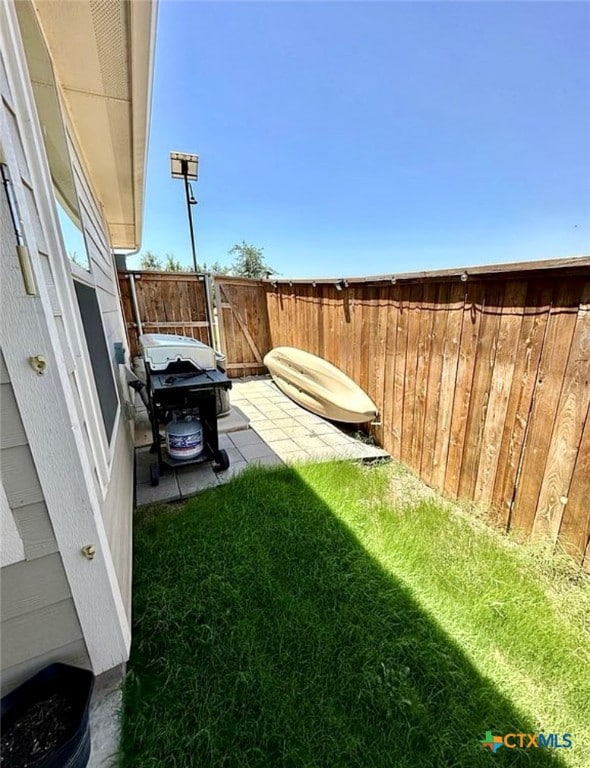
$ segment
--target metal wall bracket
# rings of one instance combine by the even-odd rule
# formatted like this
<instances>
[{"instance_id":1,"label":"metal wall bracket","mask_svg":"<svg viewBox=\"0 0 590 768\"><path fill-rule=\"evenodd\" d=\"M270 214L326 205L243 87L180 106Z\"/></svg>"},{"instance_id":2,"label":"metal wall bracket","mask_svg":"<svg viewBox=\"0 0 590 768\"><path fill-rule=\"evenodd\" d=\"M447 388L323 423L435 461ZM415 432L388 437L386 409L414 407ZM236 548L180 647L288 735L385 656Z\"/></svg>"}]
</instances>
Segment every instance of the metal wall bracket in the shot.
<instances>
[{"instance_id":1,"label":"metal wall bracket","mask_svg":"<svg viewBox=\"0 0 590 768\"><path fill-rule=\"evenodd\" d=\"M23 279L25 292L29 296L37 296L37 291L34 278L29 251L25 245L23 236L20 228L21 222L17 202L14 195L14 189L10 176L8 166L4 163L0 163L0 174L5 191L13 228L16 244L16 250Z\"/></svg>"}]
</instances>

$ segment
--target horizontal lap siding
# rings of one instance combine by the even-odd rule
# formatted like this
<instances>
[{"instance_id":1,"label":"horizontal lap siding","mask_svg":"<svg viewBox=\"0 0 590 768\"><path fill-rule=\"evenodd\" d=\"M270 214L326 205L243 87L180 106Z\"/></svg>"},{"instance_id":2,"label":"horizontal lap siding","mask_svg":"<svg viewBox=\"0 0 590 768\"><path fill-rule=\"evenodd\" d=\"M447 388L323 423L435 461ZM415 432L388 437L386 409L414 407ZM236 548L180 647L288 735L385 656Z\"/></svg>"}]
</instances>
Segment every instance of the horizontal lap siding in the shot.
<instances>
[{"instance_id":1,"label":"horizontal lap siding","mask_svg":"<svg viewBox=\"0 0 590 768\"><path fill-rule=\"evenodd\" d=\"M88 656L49 516L6 364L0 352L0 457L1 479L17 529L23 542L25 559L2 569L0 580L2 592L0 622L1 648L2 694L9 690L43 666L54 661L74 660L81 666L89 666ZM4 101L0 102L11 127L11 141L16 154L18 168L9 168L14 180L19 173L24 186L24 194L35 241L38 245L46 284L54 313L59 316L60 308L48 258L45 254L47 248L39 218L38 209L30 182L16 118L10 107L11 98L5 80L1 86ZM1 195L1 242L3 254L9 254L16 245L6 204L6 195Z\"/></svg>"},{"instance_id":2,"label":"horizontal lap siding","mask_svg":"<svg viewBox=\"0 0 590 768\"><path fill-rule=\"evenodd\" d=\"M2 690L6 691L31 673L39 656L49 661L64 660L59 648L77 641L77 658L83 666L89 664L79 622L73 604L69 587L33 461L22 425L14 398L3 398L3 417L12 406L9 423L13 425L11 437L20 436L18 440L12 439L3 445L1 453L1 478L16 525L24 546L25 559L3 568L0 579L1 590L2 678ZM2 385L4 395L9 384L4 380Z\"/></svg>"},{"instance_id":3,"label":"horizontal lap siding","mask_svg":"<svg viewBox=\"0 0 590 768\"><path fill-rule=\"evenodd\" d=\"M82 639L82 633L72 599L68 598L36 608L31 611L2 622L1 666L3 670L34 659L42 654L46 654L71 642Z\"/></svg>"},{"instance_id":4,"label":"horizontal lap siding","mask_svg":"<svg viewBox=\"0 0 590 768\"><path fill-rule=\"evenodd\" d=\"M51 663L58 662L81 668L90 669L87 650L84 640L80 638L55 648L36 656L32 659L17 663L9 667L2 669L1 696L9 692L22 682L36 674Z\"/></svg>"},{"instance_id":5,"label":"horizontal lap siding","mask_svg":"<svg viewBox=\"0 0 590 768\"><path fill-rule=\"evenodd\" d=\"M30 561L25 560L15 564L3 570L1 584L2 614L4 622L40 609L45 606L65 600L71 595L59 553L54 553L44 558L40 558Z\"/></svg>"}]
</instances>

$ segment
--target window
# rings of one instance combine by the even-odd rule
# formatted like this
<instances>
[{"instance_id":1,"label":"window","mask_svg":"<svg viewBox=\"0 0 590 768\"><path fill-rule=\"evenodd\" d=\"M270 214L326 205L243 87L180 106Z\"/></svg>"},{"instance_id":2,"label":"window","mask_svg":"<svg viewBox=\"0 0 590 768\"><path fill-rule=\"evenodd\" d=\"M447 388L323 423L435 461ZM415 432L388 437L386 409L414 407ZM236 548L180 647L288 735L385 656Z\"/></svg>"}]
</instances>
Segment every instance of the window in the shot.
<instances>
[{"instance_id":1,"label":"window","mask_svg":"<svg viewBox=\"0 0 590 768\"><path fill-rule=\"evenodd\" d=\"M118 406L118 398L113 379L111 361L109 356L99 307L95 290L91 287L74 279L74 284L95 381L104 425L108 440L110 443Z\"/></svg>"},{"instance_id":2,"label":"window","mask_svg":"<svg viewBox=\"0 0 590 768\"><path fill-rule=\"evenodd\" d=\"M90 266L87 254L85 241L80 226L79 220L69 216L60 202L58 195L54 187L54 194L57 212L65 248L69 259L75 264L85 270L90 271Z\"/></svg>"}]
</instances>

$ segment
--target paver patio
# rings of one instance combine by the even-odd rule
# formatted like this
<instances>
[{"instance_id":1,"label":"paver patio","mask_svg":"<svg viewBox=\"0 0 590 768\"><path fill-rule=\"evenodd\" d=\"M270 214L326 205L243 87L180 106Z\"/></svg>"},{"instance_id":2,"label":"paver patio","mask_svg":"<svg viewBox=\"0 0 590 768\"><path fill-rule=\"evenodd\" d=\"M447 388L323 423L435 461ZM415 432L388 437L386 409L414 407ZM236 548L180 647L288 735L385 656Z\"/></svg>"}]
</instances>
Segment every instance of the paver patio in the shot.
<instances>
[{"instance_id":1,"label":"paver patio","mask_svg":"<svg viewBox=\"0 0 590 768\"><path fill-rule=\"evenodd\" d=\"M140 506L149 503L174 501L191 496L206 488L225 482L250 464L270 465L306 461L326 461L335 459L370 460L389 457L388 453L379 447L365 443L331 423L300 407L280 391L269 376L234 381L230 392L233 415L219 419L219 445L229 453L230 467L224 472L215 473L210 464L193 465L162 474L159 486L151 486L149 480L149 467L154 458L149 449L146 425L146 413L140 409L138 413L136 432L136 505ZM240 420L242 413L246 418Z\"/></svg>"}]
</instances>

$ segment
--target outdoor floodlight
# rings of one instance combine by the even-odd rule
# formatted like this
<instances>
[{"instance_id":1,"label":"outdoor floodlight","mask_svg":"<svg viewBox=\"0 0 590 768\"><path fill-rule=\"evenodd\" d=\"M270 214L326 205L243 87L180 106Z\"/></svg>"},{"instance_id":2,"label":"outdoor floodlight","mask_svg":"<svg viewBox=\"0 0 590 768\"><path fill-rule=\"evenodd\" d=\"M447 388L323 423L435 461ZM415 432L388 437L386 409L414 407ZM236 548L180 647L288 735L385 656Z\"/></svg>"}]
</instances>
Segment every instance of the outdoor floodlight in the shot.
<instances>
[{"instance_id":1,"label":"outdoor floodlight","mask_svg":"<svg viewBox=\"0 0 590 768\"><path fill-rule=\"evenodd\" d=\"M186 179L188 181L196 181L198 178L198 156L196 155L177 152L170 152L170 156L171 174L172 178Z\"/></svg>"}]
</instances>

